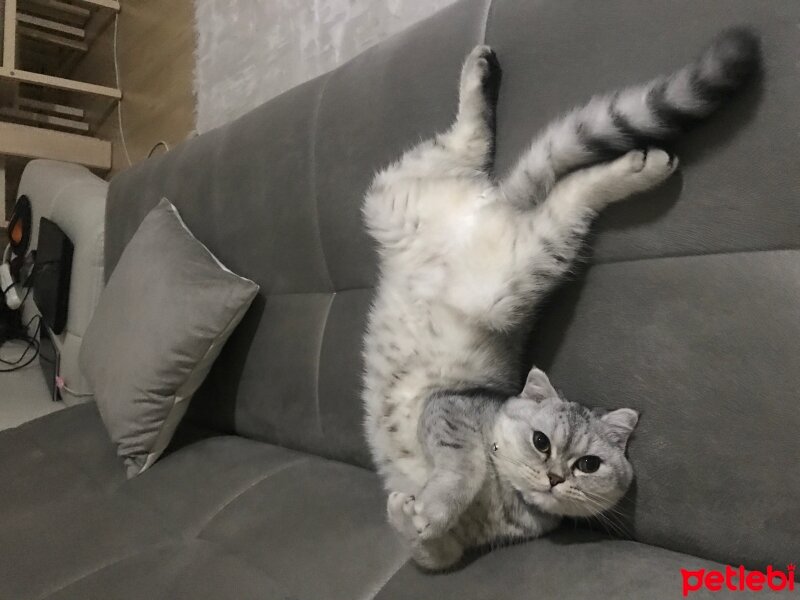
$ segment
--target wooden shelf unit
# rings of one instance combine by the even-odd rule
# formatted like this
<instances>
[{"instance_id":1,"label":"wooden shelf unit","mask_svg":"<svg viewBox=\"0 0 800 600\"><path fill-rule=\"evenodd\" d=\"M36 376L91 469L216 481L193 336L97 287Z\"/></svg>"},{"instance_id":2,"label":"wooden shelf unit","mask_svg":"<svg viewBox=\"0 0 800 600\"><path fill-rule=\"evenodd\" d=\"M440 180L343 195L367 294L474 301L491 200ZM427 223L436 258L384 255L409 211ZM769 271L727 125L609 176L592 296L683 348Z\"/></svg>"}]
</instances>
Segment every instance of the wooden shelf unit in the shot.
<instances>
[{"instance_id":1,"label":"wooden shelf unit","mask_svg":"<svg viewBox=\"0 0 800 600\"><path fill-rule=\"evenodd\" d=\"M111 147L109 142L92 137L104 118L109 114L122 95L116 87L73 79L70 75L96 39L113 22L121 8L117 0L0 0L2 15L2 60L0 64L0 156L11 156L53 158L80 163L102 171L111 167ZM70 144L74 149L65 151Z\"/></svg>"}]
</instances>

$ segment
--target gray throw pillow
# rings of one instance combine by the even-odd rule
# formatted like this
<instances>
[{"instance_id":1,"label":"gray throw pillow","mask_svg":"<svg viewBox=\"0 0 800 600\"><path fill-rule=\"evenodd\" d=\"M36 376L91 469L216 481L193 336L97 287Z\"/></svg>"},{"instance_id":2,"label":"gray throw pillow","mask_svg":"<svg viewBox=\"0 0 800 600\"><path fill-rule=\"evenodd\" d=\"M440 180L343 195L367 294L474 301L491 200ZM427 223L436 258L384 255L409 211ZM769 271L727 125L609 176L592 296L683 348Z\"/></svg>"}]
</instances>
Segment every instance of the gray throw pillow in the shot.
<instances>
[{"instance_id":1,"label":"gray throw pillow","mask_svg":"<svg viewBox=\"0 0 800 600\"><path fill-rule=\"evenodd\" d=\"M92 390L101 416L126 465L128 477L133 477L150 467L165 449L185 412L191 397L205 378L225 342L242 318L258 291L258 285L229 271L191 234L170 202L164 198L145 218L124 251L103 292L82 343L80 364Z\"/></svg>"}]
</instances>

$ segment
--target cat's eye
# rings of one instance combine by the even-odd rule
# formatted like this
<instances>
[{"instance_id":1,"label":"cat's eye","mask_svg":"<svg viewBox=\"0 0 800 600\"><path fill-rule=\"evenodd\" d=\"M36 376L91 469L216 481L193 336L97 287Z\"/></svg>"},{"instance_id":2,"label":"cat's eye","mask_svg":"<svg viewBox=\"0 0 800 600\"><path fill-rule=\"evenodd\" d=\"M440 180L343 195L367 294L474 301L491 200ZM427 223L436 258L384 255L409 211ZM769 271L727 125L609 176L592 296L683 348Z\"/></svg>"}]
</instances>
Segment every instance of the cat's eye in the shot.
<instances>
[{"instance_id":1,"label":"cat's eye","mask_svg":"<svg viewBox=\"0 0 800 600\"><path fill-rule=\"evenodd\" d=\"M588 455L580 458L575 462L574 467L575 468L585 473L593 473L597 471L601 463L601 459L599 457L592 455Z\"/></svg>"},{"instance_id":2,"label":"cat's eye","mask_svg":"<svg viewBox=\"0 0 800 600\"><path fill-rule=\"evenodd\" d=\"M550 441L548 437L543 433L539 431L534 431L533 434L532 439L534 447L540 452L547 454L550 450Z\"/></svg>"}]
</instances>

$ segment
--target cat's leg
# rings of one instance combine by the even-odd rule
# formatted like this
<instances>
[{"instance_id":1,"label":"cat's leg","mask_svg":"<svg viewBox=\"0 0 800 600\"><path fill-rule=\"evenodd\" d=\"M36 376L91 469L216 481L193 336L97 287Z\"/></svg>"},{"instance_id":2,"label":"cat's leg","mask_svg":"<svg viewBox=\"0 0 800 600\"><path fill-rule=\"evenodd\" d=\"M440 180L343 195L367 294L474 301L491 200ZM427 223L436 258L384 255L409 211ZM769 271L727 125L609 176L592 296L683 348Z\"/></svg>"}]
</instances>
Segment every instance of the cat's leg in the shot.
<instances>
[{"instance_id":1,"label":"cat's leg","mask_svg":"<svg viewBox=\"0 0 800 600\"><path fill-rule=\"evenodd\" d=\"M465 549L452 533L446 532L437 538L427 539L421 538L412 520L415 515L414 506L414 496L395 492L389 495L387 506L387 511L390 522L408 543L413 559L421 566L427 569L434 570L446 569L459 561Z\"/></svg>"},{"instance_id":2,"label":"cat's leg","mask_svg":"<svg viewBox=\"0 0 800 600\"><path fill-rule=\"evenodd\" d=\"M477 46L466 59L461 72L458 113L455 121L447 131L421 143L407 152L396 162L379 172L375 177L365 198L364 215L371 233L383 246L392 247L413 235L418 227L421 209L418 204L421 197L435 196L420 194L421 185L426 182L456 179L470 179L491 188L488 173L493 155L494 137L494 107L499 87L500 69L494 53L486 46Z\"/></svg>"},{"instance_id":3,"label":"cat's leg","mask_svg":"<svg viewBox=\"0 0 800 600\"><path fill-rule=\"evenodd\" d=\"M493 331L508 331L527 318L534 306L572 266L594 217L608 204L653 187L665 180L676 169L677 161L661 150L653 149L648 152L633 151L611 162L596 165L573 173L559 181L545 201L523 210L505 203L503 199L483 211L480 229L474 234L469 246L451 259L450 284L445 292L445 300L463 316L474 320Z\"/></svg>"},{"instance_id":4,"label":"cat's leg","mask_svg":"<svg viewBox=\"0 0 800 600\"><path fill-rule=\"evenodd\" d=\"M377 188L404 179L464 177L484 174L489 170L494 144L494 114L500 78L499 64L493 51L487 46L476 46L465 59L460 78L458 111L455 121L447 131L421 143L404 154L400 160L379 174L372 185Z\"/></svg>"},{"instance_id":5,"label":"cat's leg","mask_svg":"<svg viewBox=\"0 0 800 600\"><path fill-rule=\"evenodd\" d=\"M651 149L647 151L639 150L630 152L613 161L596 165L573 173L558 182L544 202L526 213L527 217L520 220L520 233L526 240L517 246L520 251L529 254L517 262L524 267L518 275L523 278L532 276L536 279L537 291L543 292L569 269L577 254L593 219L607 205L655 187L668 178L677 167L677 159L660 149Z\"/></svg>"},{"instance_id":6,"label":"cat's leg","mask_svg":"<svg viewBox=\"0 0 800 600\"><path fill-rule=\"evenodd\" d=\"M428 399L419 421L419 438L426 456L432 465L432 470L427 482L411 502L411 522L421 539L436 539L449 530L471 503L482 486L486 475L486 451L479 421L479 411L472 398L450 394L435 394Z\"/></svg>"},{"instance_id":7,"label":"cat's leg","mask_svg":"<svg viewBox=\"0 0 800 600\"><path fill-rule=\"evenodd\" d=\"M571 268L593 219L608 204L654 187L664 181L676 169L677 161L661 150L654 149L649 151L633 151L611 162L596 165L573 173L559 181L544 202L525 210L508 207L506 218L507 230L503 246L498 246L498 233L488 230L486 234L501 255L493 269L464 268L459 271L467 283L455 289L451 303L492 329L507 330L526 317L537 303ZM491 248L485 249L471 257L470 264L479 265L482 256L488 256ZM482 296L469 290L485 290Z\"/></svg>"},{"instance_id":8,"label":"cat's leg","mask_svg":"<svg viewBox=\"0 0 800 600\"><path fill-rule=\"evenodd\" d=\"M548 215L567 225L576 217L583 221L583 211L598 212L610 204L656 187L669 177L677 169L678 159L659 149L652 148L648 150L637 150L629 152L613 161L592 166L570 174L559 182L545 201L537 215Z\"/></svg>"},{"instance_id":9,"label":"cat's leg","mask_svg":"<svg viewBox=\"0 0 800 600\"><path fill-rule=\"evenodd\" d=\"M459 105L456 120L448 131L437 136L435 143L441 146L458 163L469 169L488 172L493 158L494 144L495 112L501 74L499 63L494 52L487 45L479 45L472 50L466 59L461 72L459 91Z\"/></svg>"}]
</instances>

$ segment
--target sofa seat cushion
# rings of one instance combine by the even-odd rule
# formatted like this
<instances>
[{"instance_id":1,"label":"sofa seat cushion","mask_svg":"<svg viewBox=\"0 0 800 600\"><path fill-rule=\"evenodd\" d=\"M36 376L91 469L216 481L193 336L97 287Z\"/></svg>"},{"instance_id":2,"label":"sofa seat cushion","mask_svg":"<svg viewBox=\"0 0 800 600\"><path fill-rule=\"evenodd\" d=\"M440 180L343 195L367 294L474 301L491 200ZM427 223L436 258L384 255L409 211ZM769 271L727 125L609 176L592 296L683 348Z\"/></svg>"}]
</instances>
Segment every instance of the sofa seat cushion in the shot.
<instances>
[{"instance_id":1,"label":"sofa seat cushion","mask_svg":"<svg viewBox=\"0 0 800 600\"><path fill-rule=\"evenodd\" d=\"M726 571L723 565L688 555L628 540L609 539L589 530L565 528L555 534L527 543L498 549L475 560L465 568L453 573L432 576L421 572L410 564L403 567L377 595L376 600L418 600L424 598L443 600L514 600L526 598L567 598L572 600L625 599L666 599L683 597L683 581L681 569ZM704 589L688 594L692 599L727 597L725 593L741 598L760 597L756 592L711 592ZM786 565L775 567L785 571ZM788 597L798 597L785 591Z\"/></svg>"},{"instance_id":2,"label":"sofa seat cushion","mask_svg":"<svg viewBox=\"0 0 800 600\"><path fill-rule=\"evenodd\" d=\"M537 597L677 597L681 589L680 569L722 568L714 563L634 542L604 539L587 530L572 530L533 542L499 550L476 559L462 570L448 575L425 575L413 566L384 519L385 498L377 477L367 470L235 436L206 437L184 427L170 450L152 469L129 481L92 403L53 413L18 428L0 432L0 478L15 482L0 493L0 599L81 598L128 599L276 598L317 599L521 598L537 591Z\"/></svg>"},{"instance_id":3,"label":"sofa seat cushion","mask_svg":"<svg viewBox=\"0 0 800 600\"><path fill-rule=\"evenodd\" d=\"M234 436L199 437L180 429L172 448L157 464L138 477L128 481L93 403L57 412L14 429L0 432L0 478L7 483L0 494L0 599L163 597L147 593L151 588L169 590L168 598L253 598L258 588L264 598L357 598L367 589L372 596L407 559L384 518L385 499L376 476L369 471ZM220 595L219 589L230 589L229 595Z\"/></svg>"}]
</instances>

